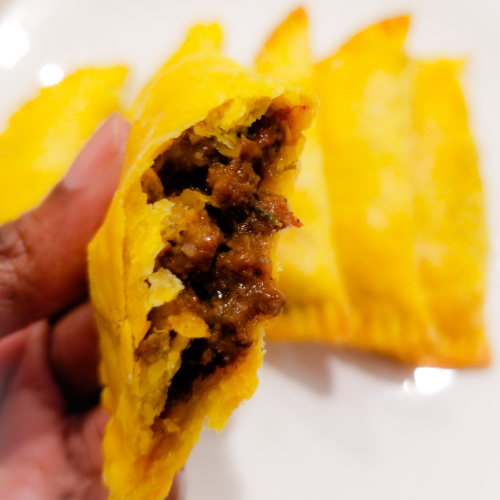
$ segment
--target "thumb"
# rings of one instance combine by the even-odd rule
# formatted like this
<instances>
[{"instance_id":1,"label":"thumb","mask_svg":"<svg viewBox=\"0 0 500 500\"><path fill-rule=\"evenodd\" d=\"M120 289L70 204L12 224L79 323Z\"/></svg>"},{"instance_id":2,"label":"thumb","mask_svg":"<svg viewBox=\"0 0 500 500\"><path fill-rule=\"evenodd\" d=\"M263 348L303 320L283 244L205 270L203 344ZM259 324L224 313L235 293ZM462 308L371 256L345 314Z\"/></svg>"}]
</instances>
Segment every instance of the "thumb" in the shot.
<instances>
[{"instance_id":1,"label":"thumb","mask_svg":"<svg viewBox=\"0 0 500 500\"><path fill-rule=\"evenodd\" d=\"M77 158L66 176L54 189L40 206L12 222L0 227L0 336L16 330L39 319L57 314L86 296L86 247L101 224L119 182L130 125L120 114L114 113L104 123L89 141Z\"/></svg>"}]
</instances>

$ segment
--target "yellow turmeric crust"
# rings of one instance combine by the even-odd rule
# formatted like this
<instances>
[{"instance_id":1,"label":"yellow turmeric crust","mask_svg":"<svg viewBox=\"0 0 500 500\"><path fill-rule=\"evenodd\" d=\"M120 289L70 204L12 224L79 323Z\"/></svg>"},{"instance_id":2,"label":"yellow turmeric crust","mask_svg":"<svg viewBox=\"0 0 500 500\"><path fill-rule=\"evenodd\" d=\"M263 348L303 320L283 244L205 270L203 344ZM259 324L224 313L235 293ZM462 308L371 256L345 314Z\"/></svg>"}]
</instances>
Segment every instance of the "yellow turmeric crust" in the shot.
<instances>
[{"instance_id":1,"label":"yellow turmeric crust","mask_svg":"<svg viewBox=\"0 0 500 500\"><path fill-rule=\"evenodd\" d=\"M34 206L46 195L67 170L84 144L101 120L119 108L119 95L127 70L122 67L97 69L83 69L67 77L56 85L43 89L37 97L26 104L12 116L6 130L0 137L0 225L13 219Z\"/></svg>"},{"instance_id":2,"label":"yellow turmeric crust","mask_svg":"<svg viewBox=\"0 0 500 500\"><path fill-rule=\"evenodd\" d=\"M209 376L195 380L191 399L178 404L167 418L161 417L170 381L179 368L181 354L190 339L208 335L206 325L190 315L167 318L167 331L174 328L178 335L172 342L165 334L161 358L149 363L137 360L136 350L150 328L148 314L152 308L176 299L183 286L181 280L165 268L154 271L155 259L164 246L161 234L169 224L174 203L165 198L149 204L140 184L143 174L182 132L192 127L200 135L215 137L230 148L238 130L253 123L270 107L288 109L292 120L292 135L298 138L311 122L316 101L311 94L250 72L222 56L219 51L220 30L215 25L194 27L180 50L153 78L138 99L131 114L134 119L122 179L104 224L89 247L89 266L91 294L97 317L102 349L101 375L105 386L101 401L111 416L104 438L104 478L111 492L110 499L131 500L160 500L168 494L174 474L182 467L206 420L211 428L222 429L231 413L242 400L251 396L257 385L256 373L262 359L262 325L255 326L254 340L246 355ZM289 190L290 176L283 175L276 178L274 188L281 192ZM301 149L303 140L297 139L294 147L295 153Z\"/></svg>"},{"instance_id":3,"label":"yellow turmeric crust","mask_svg":"<svg viewBox=\"0 0 500 500\"><path fill-rule=\"evenodd\" d=\"M459 83L459 64L452 61L418 62L409 60L403 49L409 17L390 19L361 32L331 57L314 66L308 48L306 15L300 10L293 13L276 31L256 60L257 70L299 82L296 72L287 67L295 64L311 77L300 79L300 84L316 91L321 102L317 123L310 129L303 156L303 163L290 204L306 226L296 233L293 229L280 237L277 253L282 267L278 285L288 298L285 312L266 326L267 337L279 340L313 340L375 351L410 363L452 367L484 366L491 360L483 324L484 279L487 242L482 193L475 148L467 126L467 115Z\"/></svg>"},{"instance_id":4,"label":"yellow turmeric crust","mask_svg":"<svg viewBox=\"0 0 500 500\"><path fill-rule=\"evenodd\" d=\"M278 235L277 260L280 266L279 287L286 297L285 311L266 326L266 335L272 339L329 341L334 331L336 336L349 331L351 319L347 297L339 273L337 252L333 240L334 226L332 216L330 195L325 179L325 154L321 143L319 122L317 118L305 133L306 141L302 155L302 168L298 175L293 193L289 197L290 206L305 225L300 228L291 228ZM303 8L293 12L276 30L265 45L254 63L258 72L289 80L294 85L312 89L314 65L309 48L309 33L307 16Z\"/></svg>"},{"instance_id":5,"label":"yellow turmeric crust","mask_svg":"<svg viewBox=\"0 0 500 500\"><path fill-rule=\"evenodd\" d=\"M433 61L416 61L413 66L414 77L413 100L413 121L416 133L414 160L412 164L412 178L415 189L416 241L419 276L425 291L426 303L438 334L434 338L435 353L429 353L428 363L451 366L486 365L490 360L490 353L485 331L483 312L487 250L487 232L482 185L478 168L478 156L474 142L467 125L467 111L460 85L462 61L437 60Z\"/></svg>"}]
</instances>

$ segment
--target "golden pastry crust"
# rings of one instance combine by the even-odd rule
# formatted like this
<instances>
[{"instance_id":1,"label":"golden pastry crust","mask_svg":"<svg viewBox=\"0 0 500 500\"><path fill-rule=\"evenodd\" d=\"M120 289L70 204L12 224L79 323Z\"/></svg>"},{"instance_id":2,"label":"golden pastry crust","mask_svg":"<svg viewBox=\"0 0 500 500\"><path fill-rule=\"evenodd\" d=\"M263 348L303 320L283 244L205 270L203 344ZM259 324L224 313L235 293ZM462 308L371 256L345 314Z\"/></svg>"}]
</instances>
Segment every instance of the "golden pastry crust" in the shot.
<instances>
[{"instance_id":1,"label":"golden pastry crust","mask_svg":"<svg viewBox=\"0 0 500 500\"><path fill-rule=\"evenodd\" d=\"M243 132L264 116L285 116L286 132L274 162L275 175L264 176L258 185L264 187L252 213L263 215L270 225L282 223L273 215L277 205L266 205L264 193L284 194L290 187L295 172L289 169L303 145L302 132L312 121L315 99L310 94L252 73L223 57L217 49L220 32L213 27L195 27L182 48L148 84L135 105L132 114L135 119L128 146L123 176L105 223L89 247L89 264L91 291L100 333L103 359L101 369L104 385L102 403L111 415L104 438L104 474L113 499L159 500L167 494L176 471L182 467L206 420L212 428L221 429L241 400L250 397L257 384L256 372L262 358L262 321L257 318L247 330L249 342L230 363L194 380L187 398L184 393L172 408L167 404L174 378L182 366L183 355L189 346L207 337L207 327L203 319L183 309L190 285L185 279L192 264L203 266L203 258L195 254L187 217L197 220L210 239L222 237L204 215L209 198L216 208L233 203L231 183L214 167L206 182L214 182L212 194L184 188L181 181L177 193L167 194L172 186L169 181L161 187L156 179L168 177L173 159L180 158L176 151L210 139L229 160L236 151L242 152ZM164 255L178 255L170 248L178 243L174 234L183 236L184 260L164 262ZM181 308L181 312L164 312L163 305ZM252 155L251 141L245 141L245 154ZM194 260L187 263L186 254Z\"/></svg>"},{"instance_id":2,"label":"golden pastry crust","mask_svg":"<svg viewBox=\"0 0 500 500\"><path fill-rule=\"evenodd\" d=\"M351 318L348 301L338 265L338 259L334 239L334 219L331 196L325 178L325 155L321 141L319 124L317 119L305 133L306 141L302 155L302 164L307 166L298 175L293 193L288 197L291 207L305 225L299 229L293 228L278 236L277 257L280 267L279 286L287 298L284 312L266 326L266 335L273 340L302 340L329 341L334 337L338 338L349 331ZM256 71L289 80L292 84L310 89L314 88L314 63L309 48L309 33L307 16L303 8L293 12L276 30L267 42L255 61Z\"/></svg>"},{"instance_id":3,"label":"golden pastry crust","mask_svg":"<svg viewBox=\"0 0 500 500\"><path fill-rule=\"evenodd\" d=\"M426 302L436 329L433 338L433 350L421 354L424 363L442 366L486 366L490 361L490 350L486 336L483 313L488 242L482 183L478 167L478 154L468 127L467 112L460 84L462 61L442 60L415 61L413 65L414 82L413 91L413 123L415 128L414 159L412 166L412 177L415 193L416 240L419 276L425 291Z\"/></svg>"},{"instance_id":4,"label":"golden pastry crust","mask_svg":"<svg viewBox=\"0 0 500 500\"><path fill-rule=\"evenodd\" d=\"M119 108L120 91L127 72L124 67L100 68L92 68L79 70L55 85L41 90L39 95L16 112L10 120L7 129L0 137L0 224L12 220L41 201L67 170L100 121Z\"/></svg>"},{"instance_id":5,"label":"golden pastry crust","mask_svg":"<svg viewBox=\"0 0 500 500\"><path fill-rule=\"evenodd\" d=\"M279 340L312 340L376 351L406 362L447 367L485 366L490 360L483 322L484 279L487 242L482 193L475 148L467 126L466 110L459 84L459 64L452 61L411 61L403 51L409 17L390 19L362 31L333 56L314 66L308 47L307 17L301 8L290 15L268 41L256 61L257 69L317 91L321 104L317 123L308 131L303 157L304 170L300 173L289 203L306 226L299 231L292 230L280 236L277 253L282 269L278 284L288 298L284 313L265 326L269 338Z\"/></svg>"},{"instance_id":6,"label":"golden pastry crust","mask_svg":"<svg viewBox=\"0 0 500 500\"><path fill-rule=\"evenodd\" d=\"M407 17L386 20L359 33L333 56L318 64L315 77L316 87L322 103L320 122L326 160L326 179L330 190L335 221L335 241L340 267L354 315L354 326L347 340L350 345L365 349L371 349L408 361L415 361L419 358L418 347L426 338L431 319L424 303L424 292L419 281L416 264L415 227L410 164L412 160L411 141L412 130L411 83L412 74L403 47L409 21Z\"/></svg>"}]
</instances>

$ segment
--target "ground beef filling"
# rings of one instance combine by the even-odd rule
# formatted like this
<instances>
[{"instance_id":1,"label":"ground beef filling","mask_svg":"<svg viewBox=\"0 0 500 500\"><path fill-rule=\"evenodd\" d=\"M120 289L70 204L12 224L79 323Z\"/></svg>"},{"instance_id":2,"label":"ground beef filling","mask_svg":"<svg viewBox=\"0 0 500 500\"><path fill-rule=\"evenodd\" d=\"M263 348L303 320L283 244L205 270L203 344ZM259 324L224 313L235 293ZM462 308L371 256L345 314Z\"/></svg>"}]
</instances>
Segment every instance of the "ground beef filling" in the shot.
<instances>
[{"instance_id":1,"label":"ground beef filling","mask_svg":"<svg viewBox=\"0 0 500 500\"><path fill-rule=\"evenodd\" d=\"M190 398L193 380L213 373L219 367L223 367L236 361L252 344L251 332L257 321L277 316L286 301L273 280L270 256L272 235L285 227L302 225L288 207L284 197L264 191L262 179L276 174L275 158L285 137L286 129L284 118L275 114L258 119L240 138L239 154L236 158L224 155L215 139L196 136L191 129L185 132L155 163L153 168L161 181L164 192L159 196L158 189L147 191L151 203L163 196L177 203L184 190L192 190L210 197L211 202L205 203L203 208L183 208L182 216L186 227L165 243L165 248L157 260L157 266L168 269L181 279L185 287L175 300L151 311L150 319L191 312L203 319L210 328L210 338L195 338L183 352L181 366L171 381L163 417L168 416L170 409L178 402ZM177 334L171 330L171 338Z\"/></svg>"}]
</instances>

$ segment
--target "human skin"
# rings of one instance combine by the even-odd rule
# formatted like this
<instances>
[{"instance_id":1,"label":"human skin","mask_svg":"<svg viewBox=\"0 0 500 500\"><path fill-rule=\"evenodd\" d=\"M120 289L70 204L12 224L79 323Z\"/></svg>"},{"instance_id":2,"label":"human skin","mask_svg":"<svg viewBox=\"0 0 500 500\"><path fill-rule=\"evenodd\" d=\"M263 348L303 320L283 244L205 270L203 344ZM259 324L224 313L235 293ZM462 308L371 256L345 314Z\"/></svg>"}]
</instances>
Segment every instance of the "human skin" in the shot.
<instances>
[{"instance_id":1,"label":"human skin","mask_svg":"<svg viewBox=\"0 0 500 500\"><path fill-rule=\"evenodd\" d=\"M101 439L108 417L104 409L98 407L99 386L97 372L98 357L97 333L91 306L88 302L86 266L86 247L103 220L119 181L130 124L116 112L110 116L88 142L65 177L54 189L40 206L0 228L0 373L0 497L16 500L105 500L109 494L101 483L102 454ZM181 495L178 477L167 500L180 500Z\"/></svg>"}]
</instances>

